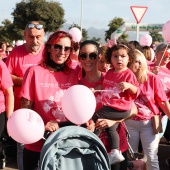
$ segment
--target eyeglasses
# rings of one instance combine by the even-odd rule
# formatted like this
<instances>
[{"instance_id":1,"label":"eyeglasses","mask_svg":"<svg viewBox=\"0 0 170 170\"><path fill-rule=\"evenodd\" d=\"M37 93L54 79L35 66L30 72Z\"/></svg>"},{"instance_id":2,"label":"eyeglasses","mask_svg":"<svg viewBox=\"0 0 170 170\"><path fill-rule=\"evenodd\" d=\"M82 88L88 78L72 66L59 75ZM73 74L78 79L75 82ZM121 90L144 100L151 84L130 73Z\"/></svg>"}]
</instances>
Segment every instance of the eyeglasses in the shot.
<instances>
[{"instance_id":1,"label":"eyeglasses","mask_svg":"<svg viewBox=\"0 0 170 170\"><path fill-rule=\"evenodd\" d=\"M5 51L5 53L10 54L11 51Z\"/></svg>"},{"instance_id":2,"label":"eyeglasses","mask_svg":"<svg viewBox=\"0 0 170 170\"><path fill-rule=\"evenodd\" d=\"M65 47L61 45L57 44L53 45L53 46L56 52L57 51L62 51L60 50L64 49L65 53L70 53L72 49L71 47L65 46Z\"/></svg>"},{"instance_id":3,"label":"eyeglasses","mask_svg":"<svg viewBox=\"0 0 170 170\"><path fill-rule=\"evenodd\" d=\"M86 59L88 55L91 60L95 60L97 58L98 54L94 52L88 54L87 53L83 53L79 54L79 58L82 60L86 60Z\"/></svg>"},{"instance_id":4,"label":"eyeglasses","mask_svg":"<svg viewBox=\"0 0 170 170\"><path fill-rule=\"evenodd\" d=\"M43 25L41 24L35 24L29 23L29 25L28 23L26 27L30 29L31 29L35 28L39 30L43 29Z\"/></svg>"}]
</instances>

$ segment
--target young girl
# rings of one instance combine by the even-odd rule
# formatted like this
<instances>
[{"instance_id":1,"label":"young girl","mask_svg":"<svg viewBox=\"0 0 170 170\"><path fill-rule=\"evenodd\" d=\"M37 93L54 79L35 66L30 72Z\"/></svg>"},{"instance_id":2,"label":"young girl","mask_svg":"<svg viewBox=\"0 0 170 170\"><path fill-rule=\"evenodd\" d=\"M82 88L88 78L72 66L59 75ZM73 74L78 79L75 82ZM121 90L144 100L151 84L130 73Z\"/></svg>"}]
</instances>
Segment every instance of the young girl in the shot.
<instances>
[{"instance_id":1,"label":"young girl","mask_svg":"<svg viewBox=\"0 0 170 170\"><path fill-rule=\"evenodd\" d=\"M106 57L105 59L105 54L107 50L108 47L106 46L101 46L99 49L99 55L98 66L98 70L105 73L110 69L110 65L111 64L107 63Z\"/></svg>"},{"instance_id":2,"label":"young girl","mask_svg":"<svg viewBox=\"0 0 170 170\"><path fill-rule=\"evenodd\" d=\"M93 119L96 123L97 118L104 118L114 120L118 120L126 118L130 115L131 110L133 102L136 98L138 94L138 83L135 76L131 70L129 70L127 66L129 61L129 57L132 50L131 48L124 44L118 44L108 49L108 50L106 54L106 58L109 63L114 67L108 71L105 76L103 82L102 103L105 105L94 114ZM116 164L114 163L120 162L124 160L124 158L119 150L119 137L116 130L118 123L106 129L106 131L110 142L111 148L111 152L109 155L109 159L111 164Z\"/></svg>"}]
</instances>

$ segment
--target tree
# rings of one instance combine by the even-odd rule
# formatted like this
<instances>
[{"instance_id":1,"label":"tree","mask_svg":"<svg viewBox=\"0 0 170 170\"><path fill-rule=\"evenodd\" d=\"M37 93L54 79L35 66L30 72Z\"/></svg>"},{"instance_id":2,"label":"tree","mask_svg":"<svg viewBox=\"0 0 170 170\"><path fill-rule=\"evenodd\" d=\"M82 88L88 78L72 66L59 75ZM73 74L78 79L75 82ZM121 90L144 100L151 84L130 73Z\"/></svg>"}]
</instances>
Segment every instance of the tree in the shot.
<instances>
[{"instance_id":1,"label":"tree","mask_svg":"<svg viewBox=\"0 0 170 170\"><path fill-rule=\"evenodd\" d=\"M83 29L82 30L82 41L86 40L87 38L88 40L88 35L87 30ZM81 27L77 24L73 23L69 28L69 30L74 27L76 27L81 30Z\"/></svg>"},{"instance_id":2,"label":"tree","mask_svg":"<svg viewBox=\"0 0 170 170\"><path fill-rule=\"evenodd\" d=\"M111 20L109 24L108 23L109 28L106 32L105 30L106 34L105 32L105 39L107 42L107 39L110 39L111 34L115 31L121 26L125 23L124 22L122 18L118 18L116 17L112 20ZM127 34L122 34L119 38L119 39L124 40L129 37L128 36Z\"/></svg>"},{"instance_id":3,"label":"tree","mask_svg":"<svg viewBox=\"0 0 170 170\"><path fill-rule=\"evenodd\" d=\"M15 39L12 40L16 40L23 39L23 31L25 28L26 24L30 21L41 21L42 23L45 27L45 31L48 32L52 32L57 30L62 27L63 23L65 22L64 17L64 11L60 4L61 3L51 1L47 2L47 0L22 0L21 2L16 4L16 7L12 13L14 19L12 24L7 26L11 27L9 29L9 31L12 27L13 36L11 37ZM11 35L11 32L8 32L8 28L7 30L7 34ZM2 28L1 26L0 30L4 30L7 28ZM6 25L3 26L6 27Z\"/></svg>"},{"instance_id":4,"label":"tree","mask_svg":"<svg viewBox=\"0 0 170 170\"><path fill-rule=\"evenodd\" d=\"M97 42L100 42L101 40L101 38L92 37L94 38L90 39Z\"/></svg>"},{"instance_id":5,"label":"tree","mask_svg":"<svg viewBox=\"0 0 170 170\"><path fill-rule=\"evenodd\" d=\"M163 42L164 40L164 39L160 33L156 32L149 32L149 34L152 38L152 42Z\"/></svg>"},{"instance_id":6,"label":"tree","mask_svg":"<svg viewBox=\"0 0 170 170\"><path fill-rule=\"evenodd\" d=\"M5 26L0 26L0 42L4 41L9 43L13 43L12 42L14 36L13 31L13 24L7 19L6 19L1 23Z\"/></svg>"}]
</instances>

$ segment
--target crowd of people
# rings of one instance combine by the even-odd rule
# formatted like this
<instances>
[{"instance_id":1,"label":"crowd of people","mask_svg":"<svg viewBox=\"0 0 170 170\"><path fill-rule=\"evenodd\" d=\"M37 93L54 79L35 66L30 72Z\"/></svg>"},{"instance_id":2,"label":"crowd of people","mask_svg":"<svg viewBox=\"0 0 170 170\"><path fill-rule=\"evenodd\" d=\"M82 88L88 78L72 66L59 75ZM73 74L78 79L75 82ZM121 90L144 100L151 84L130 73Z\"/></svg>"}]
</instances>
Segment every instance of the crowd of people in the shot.
<instances>
[{"instance_id":1,"label":"crowd of people","mask_svg":"<svg viewBox=\"0 0 170 170\"><path fill-rule=\"evenodd\" d=\"M0 100L1 106L0 123L0 137L5 127L5 122L13 112L21 108L26 108L34 110L40 115L44 122L45 126L45 131L53 132L59 129L62 123L68 121L62 110L61 100L65 91L70 87L74 85L79 84L86 86L94 93L97 103L95 112L93 117L83 126L100 137L107 150L110 163L112 170L125 170L128 166L128 159L127 152L130 144L134 152L139 152L139 144L141 141L142 151L147 157L146 170L159 170L158 151L159 142L161 137L159 133L155 134L153 128L152 116L160 115L167 116L162 123L165 127L164 132L169 118L170 120L170 108L169 99L170 95L169 70L168 65L170 58L170 46L164 43L157 45L156 49L152 49L148 46L143 47L136 41L125 42L121 41L113 42L112 46L102 45L95 41L91 40L87 40L80 42L74 42L72 37L68 32L62 31L57 31L51 34L44 44L44 35L45 37L44 26L38 21L30 21L26 26L24 32L25 44L14 47L5 42L1 43L0 61L1 69L1 79ZM41 139L35 143L29 144L25 144L17 143L17 164L19 170L32 170L37 168L44 141ZM131 136L127 140L127 132Z\"/></svg>"}]
</instances>

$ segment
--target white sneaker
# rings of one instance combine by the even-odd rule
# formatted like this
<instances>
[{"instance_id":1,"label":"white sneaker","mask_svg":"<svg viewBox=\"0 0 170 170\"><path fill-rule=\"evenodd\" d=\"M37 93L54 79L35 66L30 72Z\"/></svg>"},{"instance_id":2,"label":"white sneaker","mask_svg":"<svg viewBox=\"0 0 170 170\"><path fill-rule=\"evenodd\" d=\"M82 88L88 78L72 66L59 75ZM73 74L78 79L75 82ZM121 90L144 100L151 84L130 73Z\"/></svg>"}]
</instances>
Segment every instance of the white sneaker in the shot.
<instances>
[{"instance_id":1,"label":"white sneaker","mask_svg":"<svg viewBox=\"0 0 170 170\"><path fill-rule=\"evenodd\" d=\"M120 151L116 149L115 150L110 152L108 155L109 161L111 165L114 164L124 161L125 159L122 154L121 151Z\"/></svg>"}]
</instances>

